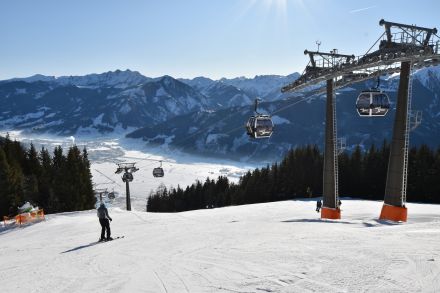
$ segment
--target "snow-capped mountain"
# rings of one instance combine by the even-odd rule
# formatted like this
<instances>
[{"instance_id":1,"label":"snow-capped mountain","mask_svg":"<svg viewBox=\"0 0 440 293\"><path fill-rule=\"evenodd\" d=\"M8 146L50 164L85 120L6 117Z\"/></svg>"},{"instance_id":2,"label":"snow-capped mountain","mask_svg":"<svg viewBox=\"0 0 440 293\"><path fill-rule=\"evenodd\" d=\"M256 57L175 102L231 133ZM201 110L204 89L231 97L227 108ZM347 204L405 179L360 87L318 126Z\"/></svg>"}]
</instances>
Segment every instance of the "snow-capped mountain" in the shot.
<instances>
[{"instance_id":1,"label":"snow-capped mountain","mask_svg":"<svg viewBox=\"0 0 440 293\"><path fill-rule=\"evenodd\" d=\"M122 71L80 77L47 79L40 76L35 82L17 79L0 82L0 100L3 106L0 115L0 128L5 129L22 129L35 132L48 132L56 134L71 134L94 131L107 132L112 131L118 126L136 128L165 121L175 116L205 109L208 105L207 98L186 84L168 76L156 79L146 78L136 72L127 71ZM30 79L35 80L35 76Z\"/></svg>"},{"instance_id":2,"label":"snow-capped mountain","mask_svg":"<svg viewBox=\"0 0 440 293\"><path fill-rule=\"evenodd\" d=\"M244 78L215 80L202 77L178 80L168 76L153 78L142 77L139 73L128 70L67 79L36 76L26 79L0 81L0 101L2 105L0 113L0 130L23 129L29 132L48 132L53 134L72 135L88 131L111 132L118 127L139 129L128 135L134 138L141 138L150 144L166 144L192 153L257 160L279 158L291 147L306 144L323 145L325 117L325 96L278 95L277 98L264 98L258 111L272 114L275 125L275 132L269 140L250 140L245 134L244 125L249 116L253 114L253 99L266 93L276 92L297 74L283 78L278 76L258 76L253 79ZM338 137L346 137L349 147L360 144L366 147L372 143L379 145L386 139L390 142L394 116L394 108L385 118L360 118L355 111L355 101L360 91L375 85L372 80L339 90L337 96ZM440 143L440 66L416 71L413 81L413 109L423 111L423 123L411 135L411 144L425 143L437 147ZM388 93L395 108L399 75L382 78L381 88ZM269 80L275 80L271 89ZM255 90L250 87L254 82Z\"/></svg>"},{"instance_id":3,"label":"snow-capped mountain","mask_svg":"<svg viewBox=\"0 0 440 293\"><path fill-rule=\"evenodd\" d=\"M94 131L105 132L113 131L117 126L138 128L164 122L171 118L193 112L205 110L216 110L236 106L251 106L255 97L263 92L279 92L279 82L284 79L287 83L292 77L283 78L278 76L257 77L246 82L242 77L241 83L248 86L247 92L231 84L227 80L215 81L204 77L177 80L169 76L154 78L145 77L138 72L129 70L117 71L81 76L63 76L59 77L39 75L23 78L17 78L0 81L0 101L4 105L0 114L0 129L22 129L35 132L48 132L58 134L71 134ZM251 91L249 87L253 82L258 90ZM270 85L267 79L274 79L278 81ZM258 88L258 80L267 80Z\"/></svg>"},{"instance_id":4,"label":"snow-capped mountain","mask_svg":"<svg viewBox=\"0 0 440 293\"><path fill-rule=\"evenodd\" d=\"M258 97L264 101L275 101L286 97L288 95L280 93L280 88L287 84L291 83L299 77L299 73L294 73L287 76L273 75L258 75L253 78L239 77L230 79L224 78L217 81L203 77L197 77L193 79L179 79L182 81L197 89L203 93L209 93L209 89L213 87L214 84L219 84L232 86L245 94L248 98L254 99Z\"/></svg>"},{"instance_id":5,"label":"snow-capped mountain","mask_svg":"<svg viewBox=\"0 0 440 293\"><path fill-rule=\"evenodd\" d=\"M293 97L288 99L262 103L260 109L264 113L271 113L275 124L275 131L270 139L257 140L249 139L245 133L244 126L248 117L252 114L252 108L248 106L244 107L232 107L227 109L210 112L190 113L186 115L176 117L162 124L137 130L128 136L135 138L142 138L150 144L159 144L167 137L171 145L189 152L200 154L236 157L236 159L256 159L260 161L266 159L280 158L291 148L299 145L310 144L316 144L322 148L324 139L325 111L325 96L306 96L300 97ZM392 110L386 117L378 118L359 117L355 109L355 101L360 91L374 85L372 81L358 84L337 91L337 111L338 137L346 137L348 149L358 144L367 147L373 143L380 146L385 139L391 141L392 130L395 112L395 106L399 77L395 76L381 81L381 88L389 94L392 104ZM440 146L440 71L438 67L416 72L413 82L413 110L423 110L423 123L411 133L410 144L417 145L423 143L436 147Z\"/></svg>"},{"instance_id":6,"label":"snow-capped mountain","mask_svg":"<svg viewBox=\"0 0 440 293\"><path fill-rule=\"evenodd\" d=\"M226 108L234 106L239 106L252 105L253 99L244 92L238 88L221 82L214 82L209 86L201 90L201 91L205 96L209 97L210 104L215 108Z\"/></svg>"},{"instance_id":7,"label":"snow-capped mountain","mask_svg":"<svg viewBox=\"0 0 440 293\"><path fill-rule=\"evenodd\" d=\"M4 82L17 81L24 81L30 83L38 81L51 82L56 84L65 86L70 85L81 87L100 88L105 87L124 88L136 86L144 83L153 79L144 76L136 71L127 70L123 71L119 70L106 72L101 74L91 74L83 76L62 76L58 77L50 76L46 76L38 74L27 78L15 78L7 80Z\"/></svg>"},{"instance_id":8,"label":"snow-capped mountain","mask_svg":"<svg viewBox=\"0 0 440 293\"><path fill-rule=\"evenodd\" d=\"M265 101L272 101L280 99L283 95L280 91L281 87L294 81L300 76L299 73L294 73L287 76L271 75L262 75L256 76L252 79L241 77L230 79L222 78L224 79L219 80L225 83L236 87L242 90L252 97L259 97Z\"/></svg>"},{"instance_id":9,"label":"snow-capped mountain","mask_svg":"<svg viewBox=\"0 0 440 293\"><path fill-rule=\"evenodd\" d=\"M197 77L193 79L188 79L180 78L179 80L189 85L195 89L201 91L209 87L215 83L217 82L209 78L204 77L200 76L202 77Z\"/></svg>"}]
</instances>

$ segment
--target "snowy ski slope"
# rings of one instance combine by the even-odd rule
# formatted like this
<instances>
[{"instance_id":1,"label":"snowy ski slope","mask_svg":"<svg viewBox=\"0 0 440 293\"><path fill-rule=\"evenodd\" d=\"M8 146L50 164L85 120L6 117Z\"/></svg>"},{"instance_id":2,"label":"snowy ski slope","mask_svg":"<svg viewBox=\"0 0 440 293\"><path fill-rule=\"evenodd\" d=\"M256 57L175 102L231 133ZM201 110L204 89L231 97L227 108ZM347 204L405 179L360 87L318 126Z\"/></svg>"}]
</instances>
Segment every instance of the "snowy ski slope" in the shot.
<instances>
[{"instance_id":1,"label":"snowy ski slope","mask_svg":"<svg viewBox=\"0 0 440 293\"><path fill-rule=\"evenodd\" d=\"M31 226L0 231L0 283L2 292L227 292L440 292L440 205L408 204L409 223L395 224L377 221L382 202L343 199L343 219L338 221L320 220L315 210L315 200L301 200L231 207L171 214L159 214L140 212L127 212L117 208L110 208L112 235L126 238L96 245L100 230L95 211L88 211L49 215L46 221Z\"/></svg>"}]
</instances>

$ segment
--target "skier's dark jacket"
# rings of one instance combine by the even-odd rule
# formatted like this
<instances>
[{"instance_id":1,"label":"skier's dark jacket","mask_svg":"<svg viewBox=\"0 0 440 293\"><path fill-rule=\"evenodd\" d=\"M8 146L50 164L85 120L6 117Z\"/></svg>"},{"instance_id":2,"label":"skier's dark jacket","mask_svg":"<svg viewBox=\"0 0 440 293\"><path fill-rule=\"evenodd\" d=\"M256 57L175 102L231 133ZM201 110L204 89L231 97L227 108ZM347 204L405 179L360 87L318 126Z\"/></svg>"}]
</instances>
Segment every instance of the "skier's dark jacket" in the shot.
<instances>
[{"instance_id":1,"label":"skier's dark jacket","mask_svg":"<svg viewBox=\"0 0 440 293\"><path fill-rule=\"evenodd\" d=\"M111 220L111 217L109 216L107 208L103 205L101 205L97 210L97 215L99 219L106 219L106 218Z\"/></svg>"}]
</instances>

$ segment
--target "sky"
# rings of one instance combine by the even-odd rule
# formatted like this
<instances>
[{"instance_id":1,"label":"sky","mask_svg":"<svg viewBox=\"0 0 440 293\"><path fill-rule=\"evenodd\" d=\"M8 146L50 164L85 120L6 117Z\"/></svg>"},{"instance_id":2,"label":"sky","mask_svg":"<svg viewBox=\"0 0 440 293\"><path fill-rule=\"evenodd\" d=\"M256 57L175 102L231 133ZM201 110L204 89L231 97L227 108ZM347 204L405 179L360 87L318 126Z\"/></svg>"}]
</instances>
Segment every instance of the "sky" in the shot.
<instances>
[{"instance_id":1,"label":"sky","mask_svg":"<svg viewBox=\"0 0 440 293\"><path fill-rule=\"evenodd\" d=\"M440 28L440 1L435 0L226 0L40 0L0 0L0 79L4 79L42 74L51 76L78 75L128 69L137 71L149 77L168 75L178 78L191 78L203 75L214 79L269 74L285 75L295 72L302 72L309 59L303 53L305 49L316 50L318 40L322 51L329 51L335 48L341 53L360 55L366 52L385 30L378 23L381 18L389 21Z\"/></svg>"}]
</instances>

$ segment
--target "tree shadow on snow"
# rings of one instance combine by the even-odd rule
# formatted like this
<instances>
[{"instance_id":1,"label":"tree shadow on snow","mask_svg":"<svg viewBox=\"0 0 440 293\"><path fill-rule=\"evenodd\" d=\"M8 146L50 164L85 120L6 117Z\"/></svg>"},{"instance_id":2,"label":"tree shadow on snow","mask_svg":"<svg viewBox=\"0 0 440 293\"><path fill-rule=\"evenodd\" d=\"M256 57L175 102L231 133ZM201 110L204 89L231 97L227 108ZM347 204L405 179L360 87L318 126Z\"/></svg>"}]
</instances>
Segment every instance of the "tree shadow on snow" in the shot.
<instances>
[{"instance_id":1,"label":"tree shadow on snow","mask_svg":"<svg viewBox=\"0 0 440 293\"><path fill-rule=\"evenodd\" d=\"M289 220L285 220L280 222L287 223L331 223L348 224L356 224L356 223L345 221L337 220L319 219L293 219Z\"/></svg>"},{"instance_id":2,"label":"tree shadow on snow","mask_svg":"<svg viewBox=\"0 0 440 293\"><path fill-rule=\"evenodd\" d=\"M367 221L358 220L352 221L345 221L337 220L323 219L317 218L319 219L294 219L281 221L281 222L286 223L326 223L345 224L358 225L362 225L367 228L379 227L384 226L391 226L400 225L403 223L389 221L385 220L376 219Z\"/></svg>"},{"instance_id":3,"label":"tree shadow on snow","mask_svg":"<svg viewBox=\"0 0 440 293\"><path fill-rule=\"evenodd\" d=\"M100 242L94 242L90 243L86 245L82 245L65 251L61 252L61 254L62 254L75 251L83 249L89 247L93 246L98 244Z\"/></svg>"}]
</instances>

